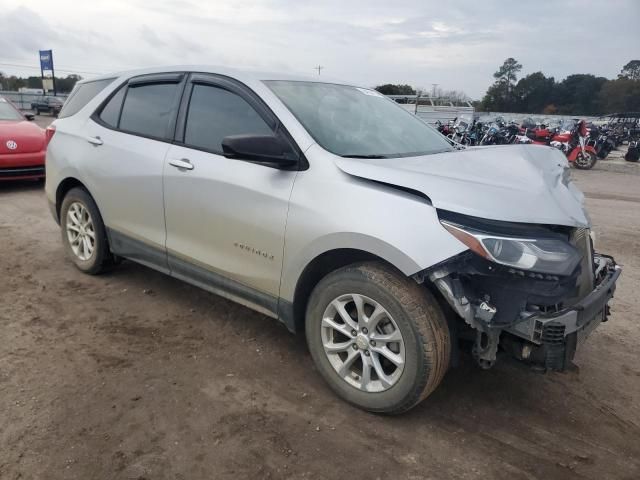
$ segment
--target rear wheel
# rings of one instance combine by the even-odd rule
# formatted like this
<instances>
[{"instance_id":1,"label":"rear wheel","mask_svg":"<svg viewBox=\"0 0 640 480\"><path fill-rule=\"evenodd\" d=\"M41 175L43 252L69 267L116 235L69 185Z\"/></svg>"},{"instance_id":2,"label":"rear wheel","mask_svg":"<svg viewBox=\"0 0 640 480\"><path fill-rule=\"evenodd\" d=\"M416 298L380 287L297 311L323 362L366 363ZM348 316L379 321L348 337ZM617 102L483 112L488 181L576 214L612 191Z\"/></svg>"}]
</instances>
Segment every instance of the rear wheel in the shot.
<instances>
[{"instance_id":1,"label":"rear wheel","mask_svg":"<svg viewBox=\"0 0 640 480\"><path fill-rule=\"evenodd\" d=\"M586 170L593 168L597 160L596 155L592 152L586 151L584 152L579 152L574 162L576 168Z\"/></svg>"},{"instance_id":2,"label":"rear wheel","mask_svg":"<svg viewBox=\"0 0 640 480\"><path fill-rule=\"evenodd\" d=\"M377 263L366 263L346 267L330 274L317 285L309 300L306 321L306 337L311 354L322 376L336 393L345 400L365 410L381 413L396 414L409 410L432 392L439 384L448 368L450 353L449 329L442 312L430 292L413 281L388 267Z\"/></svg>"},{"instance_id":3,"label":"rear wheel","mask_svg":"<svg viewBox=\"0 0 640 480\"><path fill-rule=\"evenodd\" d=\"M61 206L60 218L62 241L67 253L78 269L85 273L96 275L112 264L112 256L109 250L105 228L101 216L93 199L83 188L73 188L65 196Z\"/></svg>"}]
</instances>

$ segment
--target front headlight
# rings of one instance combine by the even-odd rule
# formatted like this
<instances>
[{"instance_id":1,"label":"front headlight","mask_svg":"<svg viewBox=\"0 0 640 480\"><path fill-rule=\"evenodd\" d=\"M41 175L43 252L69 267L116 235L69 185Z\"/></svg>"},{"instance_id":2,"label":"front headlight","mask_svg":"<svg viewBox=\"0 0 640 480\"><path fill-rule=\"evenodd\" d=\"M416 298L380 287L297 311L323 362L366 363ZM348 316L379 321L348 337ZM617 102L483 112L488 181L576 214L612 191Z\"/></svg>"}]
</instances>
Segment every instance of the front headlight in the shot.
<instances>
[{"instance_id":1,"label":"front headlight","mask_svg":"<svg viewBox=\"0 0 640 480\"><path fill-rule=\"evenodd\" d=\"M477 254L493 262L519 269L555 275L570 275L581 260L581 255L577 249L562 239L548 238L519 238L494 235L475 231L462 226L445 221L441 221L442 225L453 235Z\"/></svg>"}]
</instances>

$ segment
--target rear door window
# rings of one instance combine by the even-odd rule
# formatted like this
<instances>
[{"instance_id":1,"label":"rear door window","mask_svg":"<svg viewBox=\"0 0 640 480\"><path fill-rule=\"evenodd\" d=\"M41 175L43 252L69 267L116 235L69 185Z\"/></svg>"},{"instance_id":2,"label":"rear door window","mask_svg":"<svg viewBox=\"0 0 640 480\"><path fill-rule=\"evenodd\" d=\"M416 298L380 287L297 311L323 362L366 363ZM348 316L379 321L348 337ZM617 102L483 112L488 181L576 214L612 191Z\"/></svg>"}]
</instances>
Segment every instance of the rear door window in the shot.
<instances>
[{"instance_id":1,"label":"rear door window","mask_svg":"<svg viewBox=\"0 0 640 480\"><path fill-rule=\"evenodd\" d=\"M79 111L107 86L114 81L114 77L109 79L99 80L83 83L76 86L70 96L65 103L58 117L59 118L63 118L71 116L75 114Z\"/></svg>"},{"instance_id":2,"label":"rear door window","mask_svg":"<svg viewBox=\"0 0 640 480\"><path fill-rule=\"evenodd\" d=\"M186 123L184 145L218 153L222 153L222 142L223 138L230 135L249 134L261 134L268 135L273 133L271 128L248 102L238 95L225 89L209 85L195 84L192 91Z\"/></svg>"},{"instance_id":3,"label":"rear door window","mask_svg":"<svg viewBox=\"0 0 640 480\"><path fill-rule=\"evenodd\" d=\"M118 128L127 132L149 137L163 139L171 137L168 131L176 109L178 96L181 90L181 83L166 83L135 84L128 87L121 113Z\"/></svg>"}]
</instances>

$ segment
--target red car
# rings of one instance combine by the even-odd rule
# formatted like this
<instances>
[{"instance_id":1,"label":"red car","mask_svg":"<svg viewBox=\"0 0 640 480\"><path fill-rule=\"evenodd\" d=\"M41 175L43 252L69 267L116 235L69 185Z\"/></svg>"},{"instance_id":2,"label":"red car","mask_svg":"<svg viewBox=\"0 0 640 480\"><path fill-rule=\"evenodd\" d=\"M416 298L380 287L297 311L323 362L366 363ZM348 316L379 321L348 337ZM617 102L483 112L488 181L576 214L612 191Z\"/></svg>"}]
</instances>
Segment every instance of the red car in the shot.
<instances>
[{"instance_id":1,"label":"red car","mask_svg":"<svg viewBox=\"0 0 640 480\"><path fill-rule=\"evenodd\" d=\"M34 115L26 115L21 112L9 101L0 96L0 181L7 180L35 179L44 178L45 170L46 134L44 130L34 123L30 123Z\"/></svg>"}]
</instances>

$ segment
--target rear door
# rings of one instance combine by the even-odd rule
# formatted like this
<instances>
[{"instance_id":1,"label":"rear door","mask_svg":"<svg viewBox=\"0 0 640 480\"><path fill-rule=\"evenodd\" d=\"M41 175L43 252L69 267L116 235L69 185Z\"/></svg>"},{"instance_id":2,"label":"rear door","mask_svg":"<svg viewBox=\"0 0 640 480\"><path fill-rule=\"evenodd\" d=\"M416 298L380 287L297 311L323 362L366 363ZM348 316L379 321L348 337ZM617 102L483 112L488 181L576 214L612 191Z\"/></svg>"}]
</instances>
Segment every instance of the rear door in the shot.
<instances>
[{"instance_id":1,"label":"rear door","mask_svg":"<svg viewBox=\"0 0 640 480\"><path fill-rule=\"evenodd\" d=\"M133 78L114 92L89 121L87 141L94 146L90 159L92 163L90 171L95 175L92 192L97 199L114 251L119 254L167 271L165 243L166 236L163 201L163 165L174 131L177 111L184 85L182 72L139 76Z\"/></svg>"},{"instance_id":2,"label":"rear door","mask_svg":"<svg viewBox=\"0 0 640 480\"><path fill-rule=\"evenodd\" d=\"M239 83L218 76L197 74L192 76L186 87L177 128L176 142L169 150L165 163L164 192L167 239L166 243L172 275L194 278L216 290L230 291L272 310L279 291L288 204L296 173L236 159L229 159L222 154L221 142L225 136L243 134L283 134L277 119L255 94Z\"/></svg>"}]
</instances>

